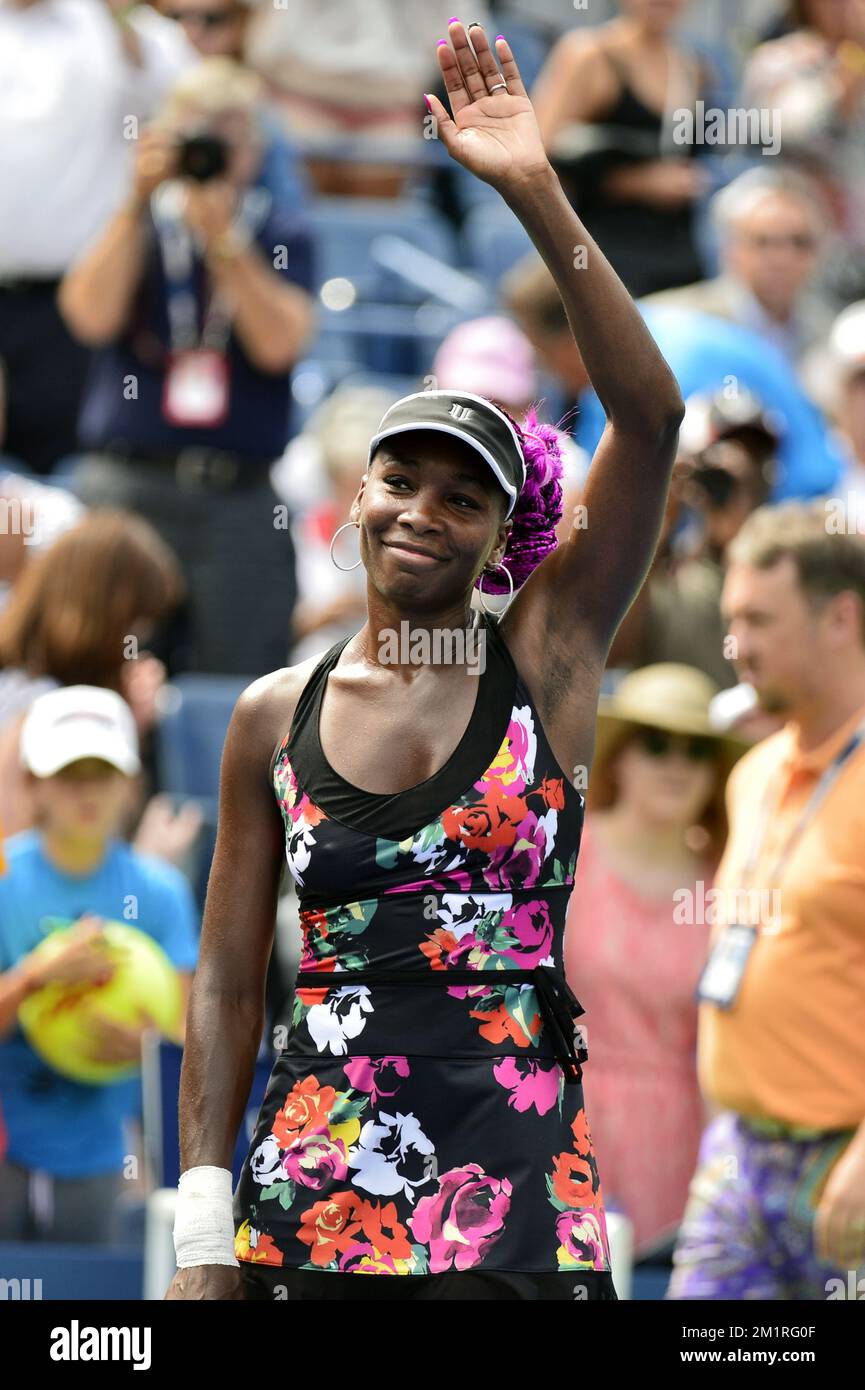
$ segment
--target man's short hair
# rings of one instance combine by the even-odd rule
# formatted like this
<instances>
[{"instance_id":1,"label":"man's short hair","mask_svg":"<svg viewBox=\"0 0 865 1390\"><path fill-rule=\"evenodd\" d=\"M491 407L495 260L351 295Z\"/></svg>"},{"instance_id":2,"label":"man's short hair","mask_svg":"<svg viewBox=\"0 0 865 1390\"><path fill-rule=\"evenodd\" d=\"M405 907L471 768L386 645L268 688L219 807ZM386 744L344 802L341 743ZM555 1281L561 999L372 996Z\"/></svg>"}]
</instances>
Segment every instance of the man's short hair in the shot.
<instances>
[{"instance_id":1,"label":"man's short hair","mask_svg":"<svg viewBox=\"0 0 865 1390\"><path fill-rule=\"evenodd\" d=\"M553 276L540 256L533 252L517 262L506 274L501 281L500 290L504 305L510 314L521 323L528 324L543 333L555 335L571 332L562 299Z\"/></svg>"},{"instance_id":2,"label":"man's short hair","mask_svg":"<svg viewBox=\"0 0 865 1390\"><path fill-rule=\"evenodd\" d=\"M262 82L254 72L232 59L224 56L211 56L200 60L190 68L182 73L167 94L160 117L160 122L169 124L190 107L211 116L227 110L240 110L253 117L263 92Z\"/></svg>"},{"instance_id":3,"label":"man's short hair","mask_svg":"<svg viewBox=\"0 0 865 1390\"><path fill-rule=\"evenodd\" d=\"M714 194L710 203L710 216L721 237L728 237L738 223L747 216L767 197L780 196L798 201L809 210L816 234L820 237L827 225L826 210L821 197L811 180L796 170L788 168L765 168L761 166L746 170Z\"/></svg>"},{"instance_id":4,"label":"man's short hair","mask_svg":"<svg viewBox=\"0 0 865 1390\"><path fill-rule=\"evenodd\" d=\"M840 592L851 591L857 593L862 603L863 637L865 641L865 537L853 533L832 531L830 524L830 512L825 499L811 502L790 501L758 508L747 519L727 550L727 563L747 565L759 569L770 569L787 556L795 565L799 584L811 602L817 606Z\"/></svg>"}]
</instances>

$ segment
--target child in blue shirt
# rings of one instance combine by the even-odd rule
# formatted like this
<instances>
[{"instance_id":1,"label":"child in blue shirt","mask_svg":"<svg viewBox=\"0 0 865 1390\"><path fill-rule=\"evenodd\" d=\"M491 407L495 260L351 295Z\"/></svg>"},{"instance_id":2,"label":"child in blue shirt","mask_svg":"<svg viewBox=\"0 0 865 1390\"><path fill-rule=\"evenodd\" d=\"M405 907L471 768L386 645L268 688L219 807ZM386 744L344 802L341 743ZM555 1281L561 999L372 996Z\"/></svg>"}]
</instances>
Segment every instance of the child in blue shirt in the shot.
<instances>
[{"instance_id":1,"label":"child in blue shirt","mask_svg":"<svg viewBox=\"0 0 865 1390\"><path fill-rule=\"evenodd\" d=\"M116 836L128 794L129 780L139 769L136 728L129 707L115 691L76 685L49 692L35 700L21 733L21 757L31 781L38 826L5 841L6 873L0 879L0 1097L7 1134L7 1150L0 1167L0 1240L44 1239L94 1243L110 1239L126 1155L124 1120L140 1108L140 1080L94 1085L73 1082L44 1063L25 1038L16 1021L18 1006L31 992L52 981L106 980L113 969L103 949L102 919L129 923L158 941L180 974L185 1008L198 951L198 922L193 893L177 868L135 850ZM142 1027L127 1027L104 1020L94 1022L92 1055L106 1061L139 1061ZM34 949L59 919L74 920L64 951L47 964L33 958Z\"/></svg>"}]
</instances>

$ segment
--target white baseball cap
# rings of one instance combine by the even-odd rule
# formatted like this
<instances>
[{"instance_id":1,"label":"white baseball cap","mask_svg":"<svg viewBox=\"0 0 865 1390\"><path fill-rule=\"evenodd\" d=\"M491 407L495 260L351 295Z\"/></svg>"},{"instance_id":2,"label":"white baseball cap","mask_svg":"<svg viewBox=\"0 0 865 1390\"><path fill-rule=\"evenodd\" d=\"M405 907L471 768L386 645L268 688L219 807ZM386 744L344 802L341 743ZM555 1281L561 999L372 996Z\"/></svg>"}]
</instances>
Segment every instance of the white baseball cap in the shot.
<instances>
[{"instance_id":1,"label":"white baseball cap","mask_svg":"<svg viewBox=\"0 0 865 1390\"><path fill-rule=\"evenodd\" d=\"M97 758L109 763L123 773L130 776L140 771L137 728L130 708L119 694L109 689L85 685L58 688L40 696L34 701L23 724L20 741L21 764L37 777L50 777L73 762L88 758Z\"/></svg>"}]
</instances>

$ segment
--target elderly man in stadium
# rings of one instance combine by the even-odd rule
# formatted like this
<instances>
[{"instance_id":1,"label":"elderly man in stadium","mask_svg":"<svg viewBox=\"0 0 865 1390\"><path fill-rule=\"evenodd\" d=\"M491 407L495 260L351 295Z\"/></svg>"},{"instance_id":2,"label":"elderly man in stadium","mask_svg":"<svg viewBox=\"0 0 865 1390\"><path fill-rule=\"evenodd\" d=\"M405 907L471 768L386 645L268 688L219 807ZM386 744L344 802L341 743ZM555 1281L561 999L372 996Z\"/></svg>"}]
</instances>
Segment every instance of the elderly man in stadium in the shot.
<instances>
[{"instance_id":1,"label":"elderly man in stadium","mask_svg":"<svg viewBox=\"0 0 865 1390\"><path fill-rule=\"evenodd\" d=\"M832 323L832 311L811 288L826 251L825 222L822 209L809 183L795 172L756 168L746 171L713 196L711 211L719 242L720 274L711 279L644 297L645 305L695 310L735 322L762 335L782 351L794 367L799 365L806 353L826 338Z\"/></svg>"}]
</instances>

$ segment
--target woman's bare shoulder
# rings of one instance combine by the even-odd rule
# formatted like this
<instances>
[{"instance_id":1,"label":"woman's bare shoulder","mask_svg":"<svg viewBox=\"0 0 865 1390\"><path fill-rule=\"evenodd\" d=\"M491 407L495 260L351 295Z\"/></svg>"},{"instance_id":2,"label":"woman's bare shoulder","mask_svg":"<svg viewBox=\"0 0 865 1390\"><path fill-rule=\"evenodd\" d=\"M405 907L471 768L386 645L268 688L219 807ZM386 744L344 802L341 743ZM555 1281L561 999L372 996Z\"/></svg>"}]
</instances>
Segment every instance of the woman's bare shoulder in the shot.
<instances>
[{"instance_id":1,"label":"woman's bare shoulder","mask_svg":"<svg viewBox=\"0 0 865 1390\"><path fill-rule=\"evenodd\" d=\"M233 736L242 740L246 754L270 756L276 745L289 731L300 695L325 652L314 655L295 665L281 668L258 678L245 688L236 701L229 728L229 738Z\"/></svg>"},{"instance_id":2,"label":"woman's bare shoulder","mask_svg":"<svg viewBox=\"0 0 865 1390\"><path fill-rule=\"evenodd\" d=\"M551 54L547 75L548 84L554 85L580 82L580 105L583 119L615 97L618 87L615 71L605 56L615 44L615 34L607 32L607 25L601 25L590 30L578 29L567 32L558 40Z\"/></svg>"}]
</instances>

